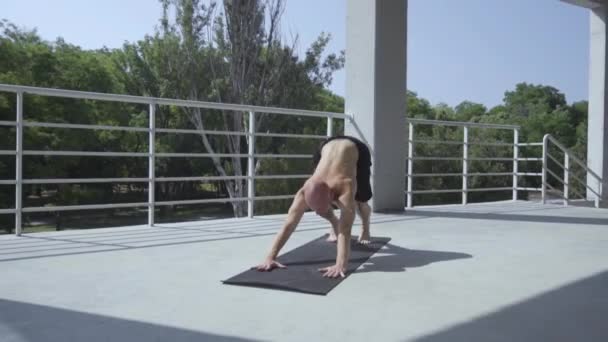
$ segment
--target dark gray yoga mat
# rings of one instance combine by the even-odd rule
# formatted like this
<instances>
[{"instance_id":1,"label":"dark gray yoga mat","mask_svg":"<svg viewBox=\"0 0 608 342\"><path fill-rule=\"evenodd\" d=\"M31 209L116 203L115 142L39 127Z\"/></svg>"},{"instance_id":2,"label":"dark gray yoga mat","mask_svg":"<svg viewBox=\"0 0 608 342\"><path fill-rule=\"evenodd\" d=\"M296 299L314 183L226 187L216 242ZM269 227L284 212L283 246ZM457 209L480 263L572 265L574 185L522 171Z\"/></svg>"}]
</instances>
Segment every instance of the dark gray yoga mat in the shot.
<instances>
[{"instance_id":1,"label":"dark gray yoga mat","mask_svg":"<svg viewBox=\"0 0 608 342\"><path fill-rule=\"evenodd\" d=\"M336 243L326 242L327 234L290 251L278 257L277 261L285 265L287 269L275 269L269 272L261 272L254 269L250 269L224 281L223 284L249 286L299 292L321 295L325 295L346 278L386 244L391 240L387 237L374 237L369 245L365 246L357 243L355 237L351 241L351 250L346 277L334 279L324 278L317 269L334 265L336 257Z\"/></svg>"}]
</instances>

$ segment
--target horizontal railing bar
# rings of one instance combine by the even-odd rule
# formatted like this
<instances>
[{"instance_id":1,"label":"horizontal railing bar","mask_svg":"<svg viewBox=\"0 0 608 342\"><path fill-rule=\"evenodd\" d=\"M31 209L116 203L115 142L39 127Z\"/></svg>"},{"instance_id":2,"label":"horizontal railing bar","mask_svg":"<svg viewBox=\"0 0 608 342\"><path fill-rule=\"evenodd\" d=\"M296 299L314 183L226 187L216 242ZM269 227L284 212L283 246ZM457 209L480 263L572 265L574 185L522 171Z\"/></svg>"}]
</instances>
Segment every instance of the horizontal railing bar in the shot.
<instances>
[{"instance_id":1,"label":"horizontal railing bar","mask_svg":"<svg viewBox=\"0 0 608 342\"><path fill-rule=\"evenodd\" d=\"M254 157L257 158L263 158L267 159L274 158L281 158L290 159L288 158L297 159L301 159L312 158L313 156L314 155L306 154L255 154Z\"/></svg>"},{"instance_id":2,"label":"horizontal railing bar","mask_svg":"<svg viewBox=\"0 0 608 342\"><path fill-rule=\"evenodd\" d=\"M406 159L410 160L448 160L459 161L464 160L460 157L411 157L413 158L406 157Z\"/></svg>"},{"instance_id":3,"label":"horizontal railing bar","mask_svg":"<svg viewBox=\"0 0 608 342\"><path fill-rule=\"evenodd\" d=\"M241 154L219 153L213 153L215 154L209 153L156 153L155 156L159 158L166 158L181 157L204 158L216 157L221 158L230 158L234 157L241 158L246 158L249 156L246 154Z\"/></svg>"},{"instance_id":4,"label":"horizontal railing bar","mask_svg":"<svg viewBox=\"0 0 608 342\"><path fill-rule=\"evenodd\" d=\"M217 176L195 177L157 177L155 180L158 182L167 182L190 181L211 181L234 180L245 180L251 178L244 175L242 176ZM294 179L307 178L311 175L261 175L252 177L257 180L272 179Z\"/></svg>"},{"instance_id":5,"label":"horizontal railing bar","mask_svg":"<svg viewBox=\"0 0 608 342\"><path fill-rule=\"evenodd\" d=\"M573 199L571 198L566 199L564 195L562 190L557 189L550 184L549 183L545 183L546 186L552 190L557 192L558 193L563 195L559 196L562 200L563 199L568 201ZM582 195L577 191L573 189L569 189L569 191L574 193L574 194L584 198L586 197Z\"/></svg>"},{"instance_id":6,"label":"horizontal railing bar","mask_svg":"<svg viewBox=\"0 0 608 342\"><path fill-rule=\"evenodd\" d=\"M0 209L0 214L13 214L17 211L14 209Z\"/></svg>"},{"instance_id":7,"label":"horizontal railing bar","mask_svg":"<svg viewBox=\"0 0 608 342\"><path fill-rule=\"evenodd\" d=\"M452 126L465 127L485 128L502 129L506 129L511 130L520 128L520 126L512 125L492 124L465 122L448 121L434 120L420 119L408 118L407 122L414 124L433 125Z\"/></svg>"},{"instance_id":8,"label":"horizontal railing bar","mask_svg":"<svg viewBox=\"0 0 608 342\"><path fill-rule=\"evenodd\" d=\"M462 145L465 143L461 141L448 141L430 140L422 139L418 139L416 140L411 140L409 141L415 143L432 144L436 144L455 145Z\"/></svg>"},{"instance_id":9,"label":"horizontal railing bar","mask_svg":"<svg viewBox=\"0 0 608 342\"><path fill-rule=\"evenodd\" d=\"M551 175L557 179L561 183L565 185L569 185L570 184L566 183L564 179L559 176L551 170L549 168L545 168L546 171Z\"/></svg>"},{"instance_id":10,"label":"horizontal railing bar","mask_svg":"<svg viewBox=\"0 0 608 342\"><path fill-rule=\"evenodd\" d=\"M249 178L246 176L202 176L200 177L157 177L154 179L158 182L169 182L190 181L212 181L235 180L244 180Z\"/></svg>"},{"instance_id":11,"label":"horizontal railing bar","mask_svg":"<svg viewBox=\"0 0 608 342\"><path fill-rule=\"evenodd\" d=\"M443 176L447 177L454 176L470 176L468 177L477 176L511 176L515 174L512 172L497 172L495 173L470 173L466 174L460 173L417 173L410 175L413 177L430 177ZM542 176L542 173L517 173L516 176Z\"/></svg>"},{"instance_id":12,"label":"horizontal railing bar","mask_svg":"<svg viewBox=\"0 0 608 342\"><path fill-rule=\"evenodd\" d=\"M541 161L544 159L542 158L517 158L517 161Z\"/></svg>"},{"instance_id":13,"label":"horizontal railing bar","mask_svg":"<svg viewBox=\"0 0 608 342\"><path fill-rule=\"evenodd\" d=\"M122 131L143 132L147 132L150 130L148 128L140 127L115 126L109 125L99 125L77 124L58 123L36 122L24 122L24 127L31 127L54 128L81 129L98 130L109 130Z\"/></svg>"},{"instance_id":14,"label":"horizontal railing bar","mask_svg":"<svg viewBox=\"0 0 608 342\"><path fill-rule=\"evenodd\" d=\"M406 191L406 193L417 194L427 194L446 193L459 193L463 192L463 189L446 189L442 190L420 190Z\"/></svg>"},{"instance_id":15,"label":"horizontal railing bar","mask_svg":"<svg viewBox=\"0 0 608 342\"><path fill-rule=\"evenodd\" d=\"M488 173L468 173L467 176L513 176L514 173L512 172L492 172Z\"/></svg>"},{"instance_id":16,"label":"horizontal railing bar","mask_svg":"<svg viewBox=\"0 0 608 342\"><path fill-rule=\"evenodd\" d=\"M470 157L466 159L468 160L475 161L512 161L515 159L504 157L505 158L494 157L496 158L490 157Z\"/></svg>"},{"instance_id":17,"label":"horizontal railing bar","mask_svg":"<svg viewBox=\"0 0 608 342\"><path fill-rule=\"evenodd\" d=\"M537 143L518 143L517 145L521 147L539 146L543 146L543 143L541 142Z\"/></svg>"},{"instance_id":18,"label":"horizontal railing bar","mask_svg":"<svg viewBox=\"0 0 608 342\"><path fill-rule=\"evenodd\" d=\"M269 200L274 200L291 199L295 197L295 195L278 195L276 196L256 196L255 199L256 201Z\"/></svg>"},{"instance_id":19,"label":"horizontal railing bar","mask_svg":"<svg viewBox=\"0 0 608 342\"><path fill-rule=\"evenodd\" d=\"M569 177L577 181L581 184L585 186L585 188L592 192L594 194L601 197L601 195L596 192L595 189L594 189L587 184L588 183L584 181L573 173L574 172L570 172L569 175ZM572 186L570 189L572 191L574 190ZM586 196L581 196L584 197Z\"/></svg>"},{"instance_id":20,"label":"horizontal railing bar","mask_svg":"<svg viewBox=\"0 0 608 342\"><path fill-rule=\"evenodd\" d=\"M13 127L17 125L16 121L4 121L0 120L0 126L13 126Z\"/></svg>"},{"instance_id":21,"label":"horizontal railing bar","mask_svg":"<svg viewBox=\"0 0 608 342\"><path fill-rule=\"evenodd\" d=\"M544 183L548 188L562 195L557 195L562 199L567 200L563 194L563 192L562 191L555 188L551 185L548 183Z\"/></svg>"},{"instance_id":22,"label":"horizontal railing bar","mask_svg":"<svg viewBox=\"0 0 608 342\"><path fill-rule=\"evenodd\" d=\"M201 108L219 110L227 110L247 112L252 112L318 117L328 117L344 119L348 117L342 113L324 112L290 109L271 107L264 107L251 105L229 104L208 102L189 100L182 100L126 95L111 94L91 92L46 88L0 84L0 91L4 91L18 93L24 93L47 96L107 101L131 103L166 105Z\"/></svg>"},{"instance_id":23,"label":"horizontal railing bar","mask_svg":"<svg viewBox=\"0 0 608 342\"><path fill-rule=\"evenodd\" d=\"M475 157L471 157L464 159L461 157L430 157L424 156L426 157L417 157L407 158L406 156L406 159L418 160L439 160L460 161L464 160L475 161L512 161L515 159L511 158L495 158L487 157L489 158Z\"/></svg>"},{"instance_id":24,"label":"horizontal railing bar","mask_svg":"<svg viewBox=\"0 0 608 342\"><path fill-rule=\"evenodd\" d=\"M16 184L16 180L0 180L0 185L12 185Z\"/></svg>"},{"instance_id":25,"label":"horizontal railing bar","mask_svg":"<svg viewBox=\"0 0 608 342\"><path fill-rule=\"evenodd\" d=\"M189 200L167 201L161 201L155 202L156 207L157 206L183 205L197 204L216 203L241 202L250 200L246 197L240 197L238 198L230 198L208 199Z\"/></svg>"},{"instance_id":26,"label":"horizontal railing bar","mask_svg":"<svg viewBox=\"0 0 608 342\"><path fill-rule=\"evenodd\" d=\"M587 173L592 175L596 180L600 182L604 182L601 177L592 170L583 162L578 158L567 148L549 134L545 137L552 142L565 153L569 155L570 159L577 163L580 166L584 168Z\"/></svg>"},{"instance_id":27,"label":"horizontal railing bar","mask_svg":"<svg viewBox=\"0 0 608 342\"><path fill-rule=\"evenodd\" d=\"M130 183L147 182L150 180L147 178L55 178L51 179L27 179L23 180L23 184L75 184L98 183Z\"/></svg>"},{"instance_id":28,"label":"horizontal railing bar","mask_svg":"<svg viewBox=\"0 0 608 342\"><path fill-rule=\"evenodd\" d=\"M182 157L190 157L207 158L211 157L230 158L246 158L250 156L247 154L224 154L218 153L214 154L206 153L158 153L154 155L159 158ZM263 158L267 159L272 158L296 159L307 158L312 158L312 155L296 154L255 154L254 157L257 158Z\"/></svg>"},{"instance_id":29,"label":"horizontal railing bar","mask_svg":"<svg viewBox=\"0 0 608 342\"><path fill-rule=\"evenodd\" d=\"M307 175L296 174L292 175L265 175L255 176L254 179L258 180L258 179L262 180L275 179L303 179L308 178L312 175Z\"/></svg>"},{"instance_id":30,"label":"horizontal railing bar","mask_svg":"<svg viewBox=\"0 0 608 342\"><path fill-rule=\"evenodd\" d=\"M254 136L259 137L273 137L294 138L300 138L321 139L327 139L327 136L320 135L300 134L294 134L284 133L286 134L278 133L255 133Z\"/></svg>"},{"instance_id":31,"label":"horizontal railing bar","mask_svg":"<svg viewBox=\"0 0 608 342\"><path fill-rule=\"evenodd\" d=\"M148 157L149 153L141 152L143 153L133 152L104 152L82 151L52 151L32 150L23 151L23 155L38 156L92 156L115 157Z\"/></svg>"},{"instance_id":32,"label":"horizontal railing bar","mask_svg":"<svg viewBox=\"0 0 608 342\"><path fill-rule=\"evenodd\" d=\"M523 187L521 187L516 189L519 191L542 191L542 188Z\"/></svg>"},{"instance_id":33,"label":"horizontal railing bar","mask_svg":"<svg viewBox=\"0 0 608 342\"><path fill-rule=\"evenodd\" d=\"M35 151L29 150L23 152L24 155L39 156L90 156L113 157L148 157L150 153L142 152L100 152L78 151ZM159 158L180 157L221 157L230 158L234 157L243 158L247 158L248 154L224 154L218 153L214 154L206 153L158 153L154 155ZM311 158L314 156L307 154L255 154L254 158L284 158L286 159L291 158L296 159Z\"/></svg>"},{"instance_id":34,"label":"horizontal railing bar","mask_svg":"<svg viewBox=\"0 0 608 342\"><path fill-rule=\"evenodd\" d=\"M547 151L546 155L554 162L560 167L565 170L566 168L560 161L549 153Z\"/></svg>"},{"instance_id":35,"label":"horizontal railing bar","mask_svg":"<svg viewBox=\"0 0 608 342\"><path fill-rule=\"evenodd\" d=\"M581 194L575 189L572 187L573 188L569 188L569 191L582 198L586 198L587 197ZM571 197L570 199L572 199Z\"/></svg>"},{"instance_id":36,"label":"horizontal railing bar","mask_svg":"<svg viewBox=\"0 0 608 342\"><path fill-rule=\"evenodd\" d=\"M519 172L518 174L517 172L517 176L530 176L541 177L542 175L542 173L537 173L523 172Z\"/></svg>"},{"instance_id":37,"label":"horizontal railing bar","mask_svg":"<svg viewBox=\"0 0 608 342\"><path fill-rule=\"evenodd\" d=\"M467 143L470 145L487 146L507 146L512 147L513 145L513 143L495 142L473 142L475 141Z\"/></svg>"},{"instance_id":38,"label":"horizontal railing bar","mask_svg":"<svg viewBox=\"0 0 608 342\"><path fill-rule=\"evenodd\" d=\"M228 135L245 136L249 133L245 132L233 131L207 130L187 129L160 128L155 128L156 133L168 133L175 134L179 133L190 134L196 134L219 135Z\"/></svg>"},{"instance_id":39,"label":"horizontal railing bar","mask_svg":"<svg viewBox=\"0 0 608 342\"><path fill-rule=\"evenodd\" d=\"M511 187L498 187L494 188L485 188L469 189L465 190L461 189L456 189L434 190L416 190L409 192L406 191L406 193L419 194L423 194L446 193L452 193L473 192L496 191L505 191L507 190L511 191L514 189Z\"/></svg>"},{"instance_id":40,"label":"horizontal railing bar","mask_svg":"<svg viewBox=\"0 0 608 342\"><path fill-rule=\"evenodd\" d=\"M412 177L450 177L455 176L459 177L464 175L461 173L415 173L410 176Z\"/></svg>"},{"instance_id":41,"label":"horizontal railing bar","mask_svg":"<svg viewBox=\"0 0 608 342\"><path fill-rule=\"evenodd\" d=\"M105 204L83 205L61 206L30 207L23 208L23 212L41 212L64 211L84 210L105 209L129 208L136 207L147 207L149 203L145 202L140 203L121 203Z\"/></svg>"},{"instance_id":42,"label":"horizontal railing bar","mask_svg":"<svg viewBox=\"0 0 608 342\"><path fill-rule=\"evenodd\" d=\"M514 189L511 187L497 187L493 188L485 188L469 189L466 191L471 192L477 192L494 191L504 191L508 190L511 191Z\"/></svg>"},{"instance_id":43,"label":"horizontal railing bar","mask_svg":"<svg viewBox=\"0 0 608 342\"><path fill-rule=\"evenodd\" d=\"M16 155L17 152L16 151L6 150L0 150L0 155Z\"/></svg>"}]
</instances>

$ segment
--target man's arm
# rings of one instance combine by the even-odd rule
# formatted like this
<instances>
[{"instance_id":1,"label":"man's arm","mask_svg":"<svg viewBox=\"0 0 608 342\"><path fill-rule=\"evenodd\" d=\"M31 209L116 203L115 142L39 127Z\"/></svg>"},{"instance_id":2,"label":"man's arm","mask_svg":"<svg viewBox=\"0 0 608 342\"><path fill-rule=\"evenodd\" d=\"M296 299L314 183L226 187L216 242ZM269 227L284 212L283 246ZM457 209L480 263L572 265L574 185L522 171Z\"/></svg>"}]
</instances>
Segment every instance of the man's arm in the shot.
<instances>
[{"instance_id":1,"label":"man's arm","mask_svg":"<svg viewBox=\"0 0 608 342\"><path fill-rule=\"evenodd\" d=\"M265 260L262 264L256 267L258 270L265 271L270 270L275 267L280 267L284 268L285 266L278 263L276 259L280 251L291 235L297 226L307 208L302 190L299 190L296 194L288 213L287 218L282 228L276 236L270 251Z\"/></svg>"}]
</instances>

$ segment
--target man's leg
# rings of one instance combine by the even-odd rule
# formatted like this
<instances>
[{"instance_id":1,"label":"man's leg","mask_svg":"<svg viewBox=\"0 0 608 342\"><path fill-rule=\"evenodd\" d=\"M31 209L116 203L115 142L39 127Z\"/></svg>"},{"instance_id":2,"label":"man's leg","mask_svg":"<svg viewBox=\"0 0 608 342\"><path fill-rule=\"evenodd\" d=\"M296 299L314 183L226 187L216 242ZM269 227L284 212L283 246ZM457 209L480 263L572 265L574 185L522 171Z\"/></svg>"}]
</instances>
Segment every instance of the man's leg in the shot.
<instances>
[{"instance_id":1,"label":"man's leg","mask_svg":"<svg viewBox=\"0 0 608 342\"><path fill-rule=\"evenodd\" d=\"M339 219L335 216L333 208L330 207L330 208L327 213L320 215L320 216L326 219L331 223L331 227L327 241L332 242L333 242L337 241L338 227L339 223Z\"/></svg>"},{"instance_id":2,"label":"man's leg","mask_svg":"<svg viewBox=\"0 0 608 342\"><path fill-rule=\"evenodd\" d=\"M371 208L367 202L357 202L358 211L362 221L362 229L361 234L359 238L359 243L366 244L370 243L371 236L370 235L370 222Z\"/></svg>"}]
</instances>

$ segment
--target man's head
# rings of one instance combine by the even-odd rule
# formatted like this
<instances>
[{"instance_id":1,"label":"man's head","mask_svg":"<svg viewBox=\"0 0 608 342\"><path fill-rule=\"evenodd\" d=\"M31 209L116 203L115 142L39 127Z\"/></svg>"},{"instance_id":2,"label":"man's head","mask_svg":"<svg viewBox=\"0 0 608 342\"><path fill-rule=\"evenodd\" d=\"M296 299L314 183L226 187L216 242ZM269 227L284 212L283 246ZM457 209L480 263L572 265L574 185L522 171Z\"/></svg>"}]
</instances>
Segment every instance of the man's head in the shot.
<instances>
[{"instance_id":1,"label":"man's head","mask_svg":"<svg viewBox=\"0 0 608 342\"><path fill-rule=\"evenodd\" d=\"M318 214L324 214L329 211L332 200L333 195L331 190L325 182L317 180L311 179L305 184L304 189L304 195L306 203L310 209L314 210Z\"/></svg>"}]
</instances>

